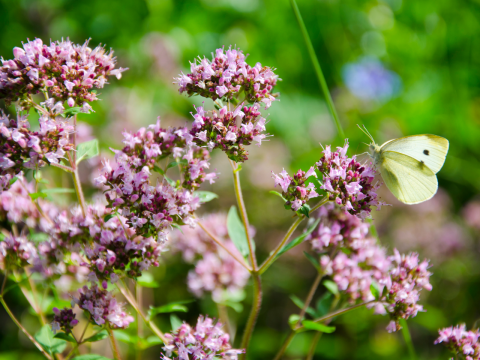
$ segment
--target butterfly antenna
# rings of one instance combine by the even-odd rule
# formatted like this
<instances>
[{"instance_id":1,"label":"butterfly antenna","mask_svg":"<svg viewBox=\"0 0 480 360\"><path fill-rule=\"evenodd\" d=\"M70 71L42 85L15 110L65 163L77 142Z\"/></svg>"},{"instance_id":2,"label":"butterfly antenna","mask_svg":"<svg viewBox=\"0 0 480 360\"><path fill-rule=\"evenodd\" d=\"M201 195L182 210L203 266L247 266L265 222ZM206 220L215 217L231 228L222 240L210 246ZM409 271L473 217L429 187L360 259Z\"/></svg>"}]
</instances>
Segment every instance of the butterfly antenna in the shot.
<instances>
[{"instance_id":1,"label":"butterfly antenna","mask_svg":"<svg viewBox=\"0 0 480 360\"><path fill-rule=\"evenodd\" d=\"M357 123L357 127L369 137L374 144L375 142L372 136L368 131L364 125L363 124L363 128L359 125Z\"/></svg>"}]
</instances>

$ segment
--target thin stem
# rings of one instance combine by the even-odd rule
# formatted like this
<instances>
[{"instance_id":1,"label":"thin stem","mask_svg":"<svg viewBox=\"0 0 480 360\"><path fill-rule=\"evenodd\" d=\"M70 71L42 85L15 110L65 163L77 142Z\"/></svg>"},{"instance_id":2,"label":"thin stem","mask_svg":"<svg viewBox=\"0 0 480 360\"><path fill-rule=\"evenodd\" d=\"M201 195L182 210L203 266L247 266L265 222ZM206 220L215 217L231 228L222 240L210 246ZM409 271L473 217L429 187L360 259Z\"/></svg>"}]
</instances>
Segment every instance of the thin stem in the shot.
<instances>
[{"instance_id":1,"label":"thin stem","mask_svg":"<svg viewBox=\"0 0 480 360\"><path fill-rule=\"evenodd\" d=\"M140 285L136 282L134 282L135 286L135 291L136 301L138 305L140 310L142 310L143 298L143 294L141 285ZM139 314L137 314L137 335L138 339L142 339L143 337L143 325L141 321L140 322ZM142 349L137 349L136 352L136 359L140 360L141 358L142 360Z\"/></svg>"},{"instance_id":2,"label":"thin stem","mask_svg":"<svg viewBox=\"0 0 480 360\"><path fill-rule=\"evenodd\" d=\"M41 307L38 303L37 298L38 300L38 297L35 286L27 269L25 267L25 272L27 276L28 282L30 286L32 294L33 301L35 305L34 309L35 309L38 316L43 326L47 323Z\"/></svg>"},{"instance_id":3,"label":"thin stem","mask_svg":"<svg viewBox=\"0 0 480 360\"><path fill-rule=\"evenodd\" d=\"M3 295L0 295L0 301L2 304L4 308L14 322L29 339L39 350L47 359L53 360L52 356L49 355L43 348L34 338L23 326L16 318L6 303L3 297Z\"/></svg>"},{"instance_id":4,"label":"thin stem","mask_svg":"<svg viewBox=\"0 0 480 360\"><path fill-rule=\"evenodd\" d=\"M402 334L403 336L408 349L409 355L411 360L415 360L417 359L414 347L407 323L404 319L400 319L400 323L402 327Z\"/></svg>"},{"instance_id":5,"label":"thin stem","mask_svg":"<svg viewBox=\"0 0 480 360\"><path fill-rule=\"evenodd\" d=\"M84 337L89 324L91 323L87 321L86 325L80 337L79 342L80 343L82 343Z\"/></svg>"},{"instance_id":6,"label":"thin stem","mask_svg":"<svg viewBox=\"0 0 480 360\"><path fill-rule=\"evenodd\" d=\"M317 344L323 333L321 332L316 332L316 334L315 334L311 344L307 355L306 360L312 360L316 349Z\"/></svg>"},{"instance_id":7,"label":"thin stem","mask_svg":"<svg viewBox=\"0 0 480 360\"><path fill-rule=\"evenodd\" d=\"M254 284L254 291L252 308L245 328L241 344L241 349L246 350L242 357L246 359L247 352L249 343L252 335L259 312L261 307L262 297L262 292L261 279L259 273L252 273Z\"/></svg>"},{"instance_id":8,"label":"thin stem","mask_svg":"<svg viewBox=\"0 0 480 360\"><path fill-rule=\"evenodd\" d=\"M226 333L230 335L230 338L232 338L231 327L228 314L227 308L225 305L217 303L218 315L221 322L224 326L225 330Z\"/></svg>"},{"instance_id":9,"label":"thin stem","mask_svg":"<svg viewBox=\"0 0 480 360\"><path fill-rule=\"evenodd\" d=\"M323 273L319 272L318 273L311 287L306 299L303 307L299 315L299 319L297 323L296 327L300 326L302 321L309 306L318 287L322 278L323 278Z\"/></svg>"},{"instance_id":10,"label":"thin stem","mask_svg":"<svg viewBox=\"0 0 480 360\"><path fill-rule=\"evenodd\" d=\"M120 354L119 351L113 332L110 327L107 327L107 329L111 343L113 352L114 354L114 359L117 360L121 360Z\"/></svg>"},{"instance_id":11,"label":"thin stem","mask_svg":"<svg viewBox=\"0 0 480 360\"><path fill-rule=\"evenodd\" d=\"M296 334L294 331L290 331L289 335L287 337L284 341L282 346L276 355L274 359L275 360L280 360L284 353L287 349L290 343Z\"/></svg>"},{"instance_id":12,"label":"thin stem","mask_svg":"<svg viewBox=\"0 0 480 360\"><path fill-rule=\"evenodd\" d=\"M252 268L254 272L257 270L257 262L253 248L253 244L252 240L250 236L248 218L246 209L243 198L240 182L238 167L231 159L230 161L233 171L235 193L240 212L240 213L245 230L249 251L249 256Z\"/></svg>"},{"instance_id":13,"label":"thin stem","mask_svg":"<svg viewBox=\"0 0 480 360\"><path fill-rule=\"evenodd\" d=\"M83 216L86 217L86 206L82 188L79 176L78 168L75 168L73 175L74 184L78 199L79 202L81 207Z\"/></svg>"},{"instance_id":14,"label":"thin stem","mask_svg":"<svg viewBox=\"0 0 480 360\"><path fill-rule=\"evenodd\" d=\"M305 218L305 215L300 215L290 227L284 237L280 242L275 249L271 254L263 263L258 270L258 274L263 274L268 268L276 259L276 256L288 241L293 233L299 225ZM312 213L319 208L324 205L329 201L326 195L323 199L310 210L310 213Z\"/></svg>"},{"instance_id":15,"label":"thin stem","mask_svg":"<svg viewBox=\"0 0 480 360\"><path fill-rule=\"evenodd\" d=\"M272 253L264 262L260 267L258 271L260 273L258 274L263 274L275 259L279 251L280 251L290 238L293 233L302 221L304 220L305 216L303 215L299 217L298 217L295 222L291 225L289 229L283 238Z\"/></svg>"},{"instance_id":16,"label":"thin stem","mask_svg":"<svg viewBox=\"0 0 480 360\"><path fill-rule=\"evenodd\" d=\"M214 242L228 253L244 267L250 272L253 270L251 268L240 255L232 251L224 245L222 241L219 239L212 233L199 221L197 223L199 226Z\"/></svg>"},{"instance_id":17,"label":"thin stem","mask_svg":"<svg viewBox=\"0 0 480 360\"><path fill-rule=\"evenodd\" d=\"M74 148L72 152L73 163L76 164L76 156L77 158L76 150L77 146L76 145L77 124L77 114L75 114L73 118L74 118L73 122L74 122L73 143L73 148Z\"/></svg>"},{"instance_id":18,"label":"thin stem","mask_svg":"<svg viewBox=\"0 0 480 360\"><path fill-rule=\"evenodd\" d=\"M310 304L321 280L323 278L323 274L319 272L316 277L312 285L305 301L304 305L299 314L299 319L297 323L294 328L290 332L276 356L274 360L277 360L281 358L296 334L301 327L301 323L308 307Z\"/></svg>"},{"instance_id":19,"label":"thin stem","mask_svg":"<svg viewBox=\"0 0 480 360\"><path fill-rule=\"evenodd\" d=\"M53 221L46 215L38 202L38 199L34 200L31 197L31 200L36 207L39 214L45 218L49 223L53 225ZM20 183L24 189L29 195L30 193L28 189L23 181L19 179ZM38 191L37 189L36 191ZM36 183L37 185L37 182Z\"/></svg>"},{"instance_id":20,"label":"thin stem","mask_svg":"<svg viewBox=\"0 0 480 360\"><path fill-rule=\"evenodd\" d=\"M323 91L326 102L330 112L334 120L339 135L343 138L345 138L344 132L340 123L338 115L336 111L335 107L319 62L317 57L307 30L295 0L290 0L291 5L295 14L296 19L299 26L308 51L311 60L313 64L314 70L321 89Z\"/></svg>"},{"instance_id":21,"label":"thin stem","mask_svg":"<svg viewBox=\"0 0 480 360\"><path fill-rule=\"evenodd\" d=\"M51 166L59 168L71 173L75 172L73 171L75 170L71 167L60 164L52 163L50 163Z\"/></svg>"},{"instance_id":22,"label":"thin stem","mask_svg":"<svg viewBox=\"0 0 480 360\"><path fill-rule=\"evenodd\" d=\"M29 99L30 104L36 109L44 115L49 115L48 111L43 108L37 104L31 99Z\"/></svg>"},{"instance_id":23,"label":"thin stem","mask_svg":"<svg viewBox=\"0 0 480 360\"><path fill-rule=\"evenodd\" d=\"M364 306L370 304L377 302L379 300L373 300L371 301L370 301L359 304L340 310L330 313L322 317L318 318L312 321L315 322L320 323L335 317L346 313ZM303 326L296 328L297 331L303 329Z\"/></svg>"},{"instance_id":24,"label":"thin stem","mask_svg":"<svg viewBox=\"0 0 480 360\"><path fill-rule=\"evenodd\" d=\"M129 288L124 288L117 284L117 287L122 294L135 310L142 318L147 325L157 337L159 337L163 342L167 341L162 331L151 321L147 319L139 307L131 293L128 289Z\"/></svg>"}]
</instances>

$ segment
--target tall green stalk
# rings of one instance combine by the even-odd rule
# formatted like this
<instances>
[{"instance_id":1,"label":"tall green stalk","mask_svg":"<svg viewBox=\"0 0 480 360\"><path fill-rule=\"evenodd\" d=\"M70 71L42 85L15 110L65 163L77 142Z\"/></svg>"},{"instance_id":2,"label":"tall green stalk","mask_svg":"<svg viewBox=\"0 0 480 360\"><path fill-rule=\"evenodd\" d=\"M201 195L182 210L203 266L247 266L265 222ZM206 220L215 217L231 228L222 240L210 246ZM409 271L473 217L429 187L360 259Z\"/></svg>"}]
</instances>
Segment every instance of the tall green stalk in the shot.
<instances>
[{"instance_id":1,"label":"tall green stalk","mask_svg":"<svg viewBox=\"0 0 480 360\"><path fill-rule=\"evenodd\" d=\"M333 118L339 135L344 139L345 135L342 127L340 123L339 118L337 113L329 90L319 62L314 49L310 38L298 7L295 0L290 0L291 5L295 14L296 19L301 31L303 37L311 60L314 68L315 73L321 89L323 93L328 107L331 114Z\"/></svg>"}]
</instances>

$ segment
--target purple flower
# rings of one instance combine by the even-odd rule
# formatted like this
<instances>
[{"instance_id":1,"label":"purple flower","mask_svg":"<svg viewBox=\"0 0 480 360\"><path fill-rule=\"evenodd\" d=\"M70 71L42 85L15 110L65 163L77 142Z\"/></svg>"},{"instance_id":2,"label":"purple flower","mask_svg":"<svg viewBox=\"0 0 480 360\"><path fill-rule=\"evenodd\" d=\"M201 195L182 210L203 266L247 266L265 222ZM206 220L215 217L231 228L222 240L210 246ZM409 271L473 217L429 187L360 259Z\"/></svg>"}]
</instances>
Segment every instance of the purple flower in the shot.
<instances>
[{"instance_id":1,"label":"purple flower","mask_svg":"<svg viewBox=\"0 0 480 360\"><path fill-rule=\"evenodd\" d=\"M285 204L286 208L290 207L294 211L298 211L309 199L320 196L316 192L313 184L311 182L307 187L306 182L310 176L318 177L317 176L312 166L306 173L300 170L295 174L293 178L283 169L278 175L272 172L272 176L275 182L275 188L278 184L282 189L282 196L287 200Z\"/></svg>"},{"instance_id":2,"label":"purple flower","mask_svg":"<svg viewBox=\"0 0 480 360\"><path fill-rule=\"evenodd\" d=\"M191 63L191 73L186 75L182 73L174 79L179 88L180 93L186 92L190 96L195 94L215 100L221 98L231 99L243 90L244 92L245 100L251 103L256 103L263 102L266 108L270 107L271 103L276 100L275 96L271 92L279 77L268 67L264 67L258 62L253 68L245 62L245 55L239 50L230 48L225 53L223 48L217 49L211 62L205 58Z\"/></svg>"},{"instance_id":3,"label":"purple flower","mask_svg":"<svg viewBox=\"0 0 480 360\"><path fill-rule=\"evenodd\" d=\"M439 330L439 337L435 340L434 344L444 343L447 348L455 354L455 357L464 355L466 360L480 360L480 341L479 343L480 334L479 330L466 331L466 326L463 324L455 327L446 328Z\"/></svg>"},{"instance_id":4,"label":"purple flower","mask_svg":"<svg viewBox=\"0 0 480 360\"><path fill-rule=\"evenodd\" d=\"M373 100L385 102L398 95L401 89L401 79L396 73L385 68L383 64L379 60L370 58L364 58L355 63L350 63L344 66L342 74L347 87L354 95L363 100Z\"/></svg>"},{"instance_id":5,"label":"purple flower","mask_svg":"<svg viewBox=\"0 0 480 360\"><path fill-rule=\"evenodd\" d=\"M101 326L107 323L111 327L114 329L126 328L130 323L134 321L134 318L126 313L124 309L124 305L118 302L111 292L101 289L96 285L92 285L91 288L85 286L79 290L79 298L74 297L73 302L88 313L91 320L92 321Z\"/></svg>"},{"instance_id":6,"label":"purple flower","mask_svg":"<svg viewBox=\"0 0 480 360\"><path fill-rule=\"evenodd\" d=\"M122 72L126 70L121 68L115 70L116 60L111 50L108 54L103 47L89 48L87 40L83 45L73 44L69 39L50 43L50 45L43 44L42 39L36 39L23 44L23 49L17 47L13 49L14 59L3 61L3 65L0 69L0 98L4 98L7 103L21 99L27 94L33 95L43 91L48 91L52 100L64 102L68 100L69 106L97 100L96 93L92 91L93 87L102 88L109 76L115 76L119 79Z\"/></svg>"},{"instance_id":7,"label":"purple flower","mask_svg":"<svg viewBox=\"0 0 480 360\"><path fill-rule=\"evenodd\" d=\"M55 307L54 306L53 310L54 314L54 319L52 323L52 330L54 334L58 331L61 330L67 334L72 332L73 327L77 325L79 321L74 317L76 316L71 309L65 308L62 311Z\"/></svg>"},{"instance_id":8,"label":"purple flower","mask_svg":"<svg viewBox=\"0 0 480 360\"><path fill-rule=\"evenodd\" d=\"M323 152L324 155L316 164L318 171L323 174L323 185L320 187L328 193L329 199L346 210L351 214L364 218L368 217L371 211L371 206L377 206L377 210L384 204L378 201L376 191L380 185L378 184L373 185L375 171L372 167L358 163L355 156L349 159L346 155L348 147L348 142L346 142L344 147L338 147L336 152L332 152L329 145Z\"/></svg>"},{"instance_id":9,"label":"purple flower","mask_svg":"<svg viewBox=\"0 0 480 360\"><path fill-rule=\"evenodd\" d=\"M222 330L222 324L218 322L216 324L211 318L200 316L197 321L195 328L193 328L184 322L177 330L173 331L169 334L165 334L166 340L161 358L164 360L196 360L209 359L236 360L238 355L245 352L242 350L232 349L229 340L229 335Z\"/></svg>"}]
</instances>

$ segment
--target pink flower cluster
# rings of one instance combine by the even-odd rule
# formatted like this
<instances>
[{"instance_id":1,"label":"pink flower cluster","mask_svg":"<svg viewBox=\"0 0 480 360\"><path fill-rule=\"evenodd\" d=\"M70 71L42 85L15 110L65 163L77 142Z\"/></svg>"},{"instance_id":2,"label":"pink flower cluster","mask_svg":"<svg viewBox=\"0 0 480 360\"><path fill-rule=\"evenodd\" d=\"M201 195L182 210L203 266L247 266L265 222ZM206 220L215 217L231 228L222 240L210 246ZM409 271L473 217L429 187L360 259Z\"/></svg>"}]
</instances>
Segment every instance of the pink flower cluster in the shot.
<instances>
[{"instance_id":1,"label":"pink flower cluster","mask_svg":"<svg viewBox=\"0 0 480 360\"><path fill-rule=\"evenodd\" d=\"M382 204L378 201L376 191L380 185L373 183L375 171L372 167L358 163L355 155L351 158L347 158L348 141L343 147L338 147L336 152L332 152L329 145L323 152L323 157L316 164L318 171L323 174L323 185L320 187L327 192L329 196L329 200L334 202L343 208L351 214L359 216L363 219L369 216L371 210L371 206L377 206L378 210Z\"/></svg>"},{"instance_id":2,"label":"pink flower cluster","mask_svg":"<svg viewBox=\"0 0 480 360\"><path fill-rule=\"evenodd\" d=\"M304 171L300 170L292 177L284 170L277 175L272 172L272 176L275 182L275 188L278 184L282 189L283 193L282 194L286 200L285 207L290 208L294 211L298 211L310 199L319 196L315 189L314 183L305 184L308 178L312 176L317 177L313 166L305 173Z\"/></svg>"},{"instance_id":3,"label":"pink flower cluster","mask_svg":"<svg viewBox=\"0 0 480 360\"><path fill-rule=\"evenodd\" d=\"M427 271L430 263L426 260L419 262L417 253L411 253L407 255L401 254L394 248L394 255L390 257L392 262L392 267L389 271L390 279L385 285L387 290L386 293L385 309L389 313L392 320L386 329L390 332L402 329L398 322L400 318L406 319L416 316L419 311L424 311L422 305L417 304L421 290L424 289L431 291L432 287L429 280L431 273Z\"/></svg>"},{"instance_id":4,"label":"pink flower cluster","mask_svg":"<svg viewBox=\"0 0 480 360\"><path fill-rule=\"evenodd\" d=\"M198 146L206 147L211 151L216 148L219 148L226 153L229 158L237 162L242 162L248 159L248 153L243 146L250 145L254 140L259 146L267 135L263 133L265 130L265 118L261 117L261 113L258 110L260 105L256 104L249 107L242 104L230 112L226 105L218 111L207 112L200 106L196 108L196 114L192 114L194 118L192 129L189 133L194 137L194 141Z\"/></svg>"},{"instance_id":5,"label":"pink flower cluster","mask_svg":"<svg viewBox=\"0 0 480 360\"><path fill-rule=\"evenodd\" d=\"M465 356L466 360L480 360L480 341L479 343L480 334L479 330L466 331L466 326L463 324L455 327L446 328L439 330L439 337L435 340L434 344L444 343L447 348L458 356Z\"/></svg>"},{"instance_id":6,"label":"pink flower cluster","mask_svg":"<svg viewBox=\"0 0 480 360\"><path fill-rule=\"evenodd\" d=\"M184 259L189 262L195 262L195 269L190 271L188 275L188 286L191 292L200 297L205 292L211 292L214 301L219 302L225 301L229 294L233 294L241 290L246 286L249 276L249 272L230 255L223 249L217 246L205 233L205 232L197 227L197 229L187 228L182 229L182 232L178 231L173 232L174 247L182 252ZM226 214L209 214L202 220L202 224L227 246L231 252L237 253L241 257L234 244L228 236ZM255 229L251 229L252 234Z\"/></svg>"},{"instance_id":7,"label":"pink flower cluster","mask_svg":"<svg viewBox=\"0 0 480 360\"><path fill-rule=\"evenodd\" d=\"M72 301L72 307L76 304L88 313L91 319L98 325L108 324L108 326L114 329L126 328L130 323L134 321L134 318L126 313L124 309L124 305L118 302L111 292L101 289L96 285L92 285L90 289L86 286L79 290L79 297L74 297Z\"/></svg>"},{"instance_id":8,"label":"pink flower cluster","mask_svg":"<svg viewBox=\"0 0 480 360\"><path fill-rule=\"evenodd\" d=\"M377 314L389 314L392 320L387 328L388 332L400 329L398 322L400 318L406 319L416 316L418 311L423 311L423 307L418 304L420 291L424 289L431 290L429 279L431 273L427 271L429 265L427 259L419 263L418 254L401 255L395 248L393 256L387 256L386 249L377 244L376 240L368 235L369 225L335 205L328 205L321 208L318 214L322 220L321 224L306 238L312 242L313 249L323 254L320 259L320 265L323 272L331 277L350 303L376 300L371 288L372 284L379 292L378 302L372 304Z\"/></svg>"},{"instance_id":9,"label":"pink flower cluster","mask_svg":"<svg viewBox=\"0 0 480 360\"><path fill-rule=\"evenodd\" d=\"M166 340L161 358L164 360L211 360L215 359L230 360L237 360L239 354L244 353L244 350L233 349L229 342L229 335L222 330L222 324L218 322L216 323L209 317L200 316L194 329L189 325L184 323L176 330L169 334L165 334Z\"/></svg>"},{"instance_id":10,"label":"pink flower cluster","mask_svg":"<svg viewBox=\"0 0 480 360\"><path fill-rule=\"evenodd\" d=\"M17 270L33 264L38 258L38 253L33 243L28 240L25 236L14 236L9 233L0 243L0 268L3 270Z\"/></svg>"},{"instance_id":11,"label":"pink flower cluster","mask_svg":"<svg viewBox=\"0 0 480 360\"><path fill-rule=\"evenodd\" d=\"M3 113L0 113L0 181L3 189L8 188L8 181L14 176L20 173L23 169L37 169L51 163L58 164L60 159L64 158L66 152L73 148L68 136L73 131L73 127L66 121L57 118L56 120L46 116L41 116L39 120L40 128L37 132L29 129L30 125L25 117L18 117L17 120L11 119Z\"/></svg>"},{"instance_id":12,"label":"pink flower cluster","mask_svg":"<svg viewBox=\"0 0 480 360\"><path fill-rule=\"evenodd\" d=\"M278 77L271 68L262 66L259 62L253 68L245 62L246 57L242 51L230 48L224 54L224 48L215 49L217 50L211 62L207 58L201 59L197 64L197 58L191 65L191 73L186 75L182 73L174 82L178 84L180 93L186 92L190 96L195 95L199 95L206 98L217 99L225 99L230 100L241 93L244 95L246 101L250 103L261 102L265 104L266 108L270 107L272 101L275 101L275 97L271 92L277 81Z\"/></svg>"},{"instance_id":13,"label":"pink flower cluster","mask_svg":"<svg viewBox=\"0 0 480 360\"><path fill-rule=\"evenodd\" d=\"M192 143L192 137L186 128L174 129L161 129L159 120L156 125L151 125L148 130L143 128L134 134L124 133L124 140L125 148L121 151L115 151L116 166L112 167L106 160L102 175L96 179L96 184L105 186L108 206L112 211L121 213L135 229L137 234L147 237L153 236L161 240L165 239L167 228L175 222L194 226L192 214L200 205L199 198L192 193L207 179L212 184L217 175L213 173L206 174L205 170L209 168L209 152ZM154 163L171 154L181 166L183 160L182 174L184 179L180 187L168 182L165 178L162 182L157 182L156 186L152 186L150 179L152 169L159 170ZM165 176L164 171L160 169L161 173Z\"/></svg>"},{"instance_id":14,"label":"pink flower cluster","mask_svg":"<svg viewBox=\"0 0 480 360\"><path fill-rule=\"evenodd\" d=\"M53 309L54 315L54 319L52 323L52 330L54 334L60 330L67 334L72 332L73 327L77 325L79 321L75 317L76 315L74 314L72 309L65 308L61 310L55 307Z\"/></svg>"},{"instance_id":15,"label":"pink flower cluster","mask_svg":"<svg viewBox=\"0 0 480 360\"><path fill-rule=\"evenodd\" d=\"M69 106L81 106L86 102L97 100L96 93L92 91L93 87L102 88L110 76L121 77L121 73L127 69L115 69L116 59L111 51L107 54L104 48L99 46L92 50L88 45L88 40L82 45L73 44L70 40L51 42L49 46L43 43L41 39L36 39L23 44L23 49L16 46L13 50L14 59L8 60L2 60L3 65L0 69L0 99L4 98L8 105L13 101L26 99L29 95L33 95L42 92L48 93L58 101L67 101Z\"/></svg>"}]
</instances>

